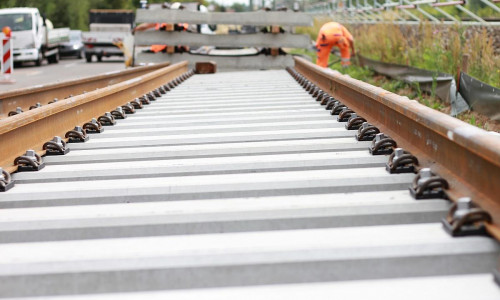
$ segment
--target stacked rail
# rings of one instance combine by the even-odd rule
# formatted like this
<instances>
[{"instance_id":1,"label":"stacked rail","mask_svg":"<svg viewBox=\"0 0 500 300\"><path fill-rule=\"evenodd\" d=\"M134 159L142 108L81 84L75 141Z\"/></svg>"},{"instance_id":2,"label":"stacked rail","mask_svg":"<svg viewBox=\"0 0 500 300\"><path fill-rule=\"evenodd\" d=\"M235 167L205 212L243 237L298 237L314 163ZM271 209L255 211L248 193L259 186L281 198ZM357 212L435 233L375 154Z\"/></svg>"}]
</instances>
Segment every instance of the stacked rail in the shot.
<instances>
[{"instance_id":1,"label":"stacked rail","mask_svg":"<svg viewBox=\"0 0 500 300\"><path fill-rule=\"evenodd\" d=\"M107 88L101 91L109 97L116 92L124 102L140 96L145 104L85 142L68 144L71 151L65 155L45 156L46 167L39 171L15 173L16 186L0 195L0 293L2 298L53 296L70 299L137 299L174 297L184 299L204 298L231 299L243 294L251 297L301 299L306 296L359 298L388 293L394 298L413 299L447 297L466 299L479 295L484 299L495 299L500 295L492 275L500 249L497 241L483 234L452 238L440 224L452 205L446 198L415 199L408 190L415 178L414 172L387 172L388 155L372 155L368 150L374 142L358 137L362 129L345 129L364 117L412 153L421 146L417 141L410 145L405 139L403 119L394 115L401 105L408 125L419 105L334 73L327 73L299 59L291 70L233 72L192 76L183 63L139 77L146 87L134 86L132 81ZM438 186L440 196L454 200L455 194L475 196L477 191L457 186L450 176L448 188ZM491 211L494 220L487 224L483 221L466 224L462 231L489 226L494 233L496 215ZM443 177L450 168L440 160L430 168ZM414 117L425 126L432 124L433 113ZM423 151L415 170L428 166ZM422 128L416 127L426 139L441 145ZM489 199L484 196L480 206L487 207ZM454 142L461 143L456 130ZM344 106L339 114L334 113L340 105ZM402 129L392 126L391 121L401 125ZM347 122L336 120L349 115ZM149 98L150 90L159 92Z\"/></svg>"},{"instance_id":2,"label":"stacked rail","mask_svg":"<svg viewBox=\"0 0 500 300\"><path fill-rule=\"evenodd\" d=\"M137 32L134 40L136 47L167 44L172 46L167 48L166 53L155 53L135 52L135 64L148 63L156 63L168 61L174 63L187 60L192 64L209 60L215 62L220 67L227 69L266 69L292 67L294 64L292 56L280 51L280 47L299 48L307 48L311 42L308 35L291 33L291 28L295 26L312 26L312 18L306 14L295 12L287 12L281 11L273 12L257 11L259 12L228 13L212 12L208 13L178 10L163 9L153 10L142 9L137 11L136 22L141 23L162 23L166 22L176 24L221 24L257 26L257 28L265 28L271 26L267 33L260 32L243 34L204 34L184 31L178 32L173 31L173 25L168 30ZM206 55L192 52L186 53L174 53L174 45L183 45L191 47L210 46L233 49L240 49L244 47L254 47L270 49L266 54L260 54L255 51L243 55L238 50L220 55ZM287 28L288 32L283 31L283 27Z\"/></svg>"}]
</instances>

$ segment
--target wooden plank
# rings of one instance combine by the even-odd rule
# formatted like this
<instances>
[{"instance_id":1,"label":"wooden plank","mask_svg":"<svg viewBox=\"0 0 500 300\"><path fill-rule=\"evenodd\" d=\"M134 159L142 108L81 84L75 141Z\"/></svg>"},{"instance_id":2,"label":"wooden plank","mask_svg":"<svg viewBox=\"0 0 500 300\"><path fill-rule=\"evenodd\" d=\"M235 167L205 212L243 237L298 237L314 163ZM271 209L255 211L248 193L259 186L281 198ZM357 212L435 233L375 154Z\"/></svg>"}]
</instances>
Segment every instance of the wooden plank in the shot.
<instances>
[{"instance_id":1,"label":"wooden plank","mask_svg":"<svg viewBox=\"0 0 500 300\"><path fill-rule=\"evenodd\" d=\"M150 10L138 9L136 15L136 23L157 23L167 21L173 23L206 24L221 24L248 25L267 26L271 25L294 26L312 26L312 17L304 13L290 12L265 12L261 11L255 12L228 13L218 12L206 13L194 11L174 10L169 10L165 9L159 10Z\"/></svg>"},{"instance_id":2,"label":"wooden plank","mask_svg":"<svg viewBox=\"0 0 500 300\"><path fill-rule=\"evenodd\" d=\"M188 32L144 31L146 32L137 32L135 36L135 44L143 46L157 44L164 44L166 43L178 45L186 45L194 47L203 46L234 47L271 47L276 48L280 47L301 48L307 48L310 43L310 38L306 35L302 35L286 33L280 34L270 34L260 33L248 34L222 35L211 35Z\"/></svg>"},{"instance_id":3,"label":"wooden plank","mask_svg":"<svg viewBox=\"0 0 500 300\"><path fill-rule=\"evenodd\" d=\"M205 62L212 61L216 63L219 68L228 69L282 69L288 67L292 67L294 64L293 59L291 55L281 55L273 57L264 55L242 56L220 56L196 55L185 53L180 54L178 53L173 54L161 53L141 53L136 53L136 58L135 60L136 64L156 63L169 61L173 63L179 62L185 60L189 61L190 65L194 66L196 62Z\"/></svg>"},{"instance_id":4,"label":"wooden plank","mask_svg":"<svg viewBox=\"0 0 500 300\"><path fill-rule=\"evenodd\" d=\"M195 66L195 70L197 74L209 74L216 73L216 66L217 66L215 62L197 62Z\"/></svg>"}]
</instances>

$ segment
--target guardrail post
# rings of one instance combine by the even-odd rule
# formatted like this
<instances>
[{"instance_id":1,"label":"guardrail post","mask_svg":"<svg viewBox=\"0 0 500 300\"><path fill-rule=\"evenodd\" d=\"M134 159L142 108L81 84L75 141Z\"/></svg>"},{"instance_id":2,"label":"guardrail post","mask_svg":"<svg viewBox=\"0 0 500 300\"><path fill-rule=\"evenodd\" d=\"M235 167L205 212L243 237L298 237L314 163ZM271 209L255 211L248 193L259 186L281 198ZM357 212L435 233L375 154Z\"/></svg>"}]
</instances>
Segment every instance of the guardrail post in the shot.
<instances>
[{"instance_id":1,"label":"guardrail post","mask_svg":"<svg viewBox=\"0 0 500 300\"><path fill-rule=\"evenodd\" d=\"M2 30L4 37L0 39L1 40L0 47L0 52L1 56L0 57L1 63L0 70L1 68L0 77L0 84L5 83L13 83L16 81L11 78L13 71L13 43L11 37L11 31L10 27L6 26L2 28Z\"/></svg>"},{"instance_id":2,"label":"guardrail post","mask_svg":"<svg viewBox=\"0 0 500 300\"><path fill-rule=\"evenodd\" d=\"M469 54L463 54L462 57L461 68L461 72L467 73L468 71L468 64L470 56Z\"/></svg>"}]
</instances>

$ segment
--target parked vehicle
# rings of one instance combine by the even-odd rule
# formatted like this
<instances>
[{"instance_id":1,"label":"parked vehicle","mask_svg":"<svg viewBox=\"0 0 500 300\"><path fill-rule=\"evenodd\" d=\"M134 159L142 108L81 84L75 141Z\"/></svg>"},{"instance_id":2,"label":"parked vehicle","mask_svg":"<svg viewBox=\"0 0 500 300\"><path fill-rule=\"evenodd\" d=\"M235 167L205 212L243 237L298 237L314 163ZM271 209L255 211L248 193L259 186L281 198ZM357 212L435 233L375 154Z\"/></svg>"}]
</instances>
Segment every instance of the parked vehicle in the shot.
<instances>
[{"instance_id":1,"label":"parked vehicle","mask_svg":"<svg viewBox=\"0 0 500 300\"><path fill-rule=\"evenodd\" d=\"M118 56L124 56L124 52L120 47L126 39L132 39L131 31L134 25L135 19L135 13L131 10L90 10L89 14L90 32L83 32L83 40L85 47L85 55L87 62L92 62L93 56L96 56L98 61L101 61L103 57Z\"/></svg>"},{"instance_id":2,"label":"parked vehicle","mask_svg":"<svg viewBox=\"0 0 500 300\"><path fill-rule=\"evenodd\" d=\"M48 63L57 63L59 60L59 46L64 42L69 41L69 28L54 29L51 21L45 18L41 14L37 8L9 8L5 9L0 9L0 29L7 25L12 29L13 52L14 63L28 62L33 61L37 66L41 65L44 59L47 59Z\"/></svg>"},{"instance_id":3,"label":"parked vehicle","mask_svg":"<svg viewBox=\"0 0 500 300\"><path fill-rule=\"evenodd\" d=\"M59 48L60 55L63 56L75 56L80 59L84 57L85 54L83 41L82 38L82 31L78 30L71 30L69 34L69 42L62 43Z\"/></svg>"}]
</instances>

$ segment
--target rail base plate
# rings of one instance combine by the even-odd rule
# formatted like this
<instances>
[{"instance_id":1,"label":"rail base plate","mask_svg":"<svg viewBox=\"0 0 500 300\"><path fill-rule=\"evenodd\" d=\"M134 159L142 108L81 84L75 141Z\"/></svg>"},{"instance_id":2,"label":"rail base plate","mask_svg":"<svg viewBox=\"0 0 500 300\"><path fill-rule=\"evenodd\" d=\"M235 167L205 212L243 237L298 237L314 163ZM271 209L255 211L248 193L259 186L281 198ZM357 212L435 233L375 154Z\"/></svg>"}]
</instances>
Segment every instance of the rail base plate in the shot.
<instances>
[{"instance_id":1,"label":"rail base plate","mask_svg":"<svg viewBox=\"0 0 500 300\"><path fill-rule=\"evenodd\" d=\"M59 152L53 151L49 152L48 150L45 155L46 156L50 156L65 155L70 152L70 149L69 148L65 148L63 152Z\"/></svg>"},{"instance_id":2,"label":"rail base plate","mask_svg":"<svg viewBox=\"0 0 500 300\"><path fill-rule=\"evenodd\" d=\"M443 190L439 190L435 191L434 190L428 191L424 191L422 194L418 195L415 189L411 187L409 187L409 191L411 196L415 199L417 200L434 199L447 199L447 197L444 191Z\"/></svg>"},{"instance_id":3,"label":"rail base plate","mask_svg":"<svg viewBox=\"0 0 500 300\"><path fill-rule=\"evenodd\" d=\"M9 190L13 187L14 187L15 183L14 179L13 181L12 179L11 182L10 182L4 187L0 186L0 192L5 192Z\"/></svg>"},{"instance_id":4,"label":"rail base plate","mask_svg":"<svg viewBox=\"0 0 500 300\"><path fill-rule=\"evenodd\" d=\"M41 164L36 167L31 166L18 166L17 172L27 172L38 171L44 168L45 167L45 163L42 162Z\"/></svg>"},{"instance_id":5,"label":"rail base plate","mask_svg":"<svg viewBox=\"0 0 500 300\"><path fill-rule=\"evenodd\" d=\"M443 227L447 233L454 237L475 236L488 236L485 226L481 225L476 226L472 225L463 226L458 230L454 231L454 229L450 223L445 219L447 218L443 218L441 221Z\"/></svg>"},{"instance_id":6,"label":"rail base plate","mask_svg":"<svg viewBox=\"0 0 500 300\"><path fill-rule=\"evenodd\" d=\"M71 138L69 139L68 143L83 143L89 140L89 136L86 136L83 140L79 139L75 139Z\"/></svg>"},{"instance_id":7,"label":"rail base plate","mask_svg":"<svg viewBox=\"0 0 500 300\"><path fill-rule=\"evenodd\" d=\"M104 132L104 128L101 128L97 130L87 130L86 133L89 134L98 134Z\"/></svg>"}]
</instances>

